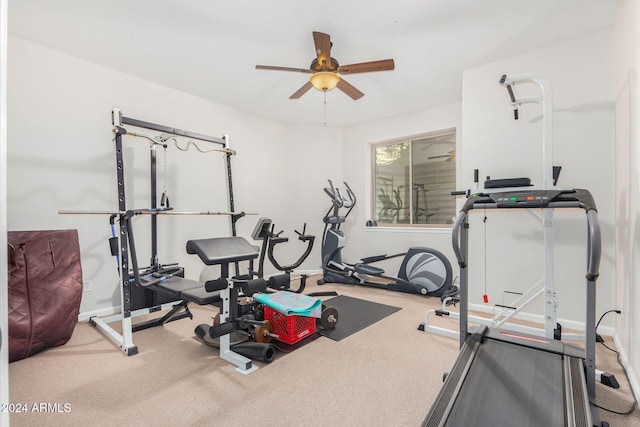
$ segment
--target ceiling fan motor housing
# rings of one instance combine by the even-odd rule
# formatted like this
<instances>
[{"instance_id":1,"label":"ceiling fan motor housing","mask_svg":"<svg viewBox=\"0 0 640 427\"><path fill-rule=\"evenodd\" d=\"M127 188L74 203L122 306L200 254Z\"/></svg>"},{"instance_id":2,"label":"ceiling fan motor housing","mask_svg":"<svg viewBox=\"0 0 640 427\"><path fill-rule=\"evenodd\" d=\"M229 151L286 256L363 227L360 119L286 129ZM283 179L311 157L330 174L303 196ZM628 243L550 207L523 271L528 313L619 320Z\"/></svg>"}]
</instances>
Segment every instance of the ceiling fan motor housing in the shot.
<instances>
[{"instance_id":1,"label":"ceiling fan motor housing","mask_svg":"<svg viewBox=\"0 0 640 427\"><path fill-rule=\"evenodd\" d=\"M330 60L331 64L321 64L319 63L317 58L315 58L312 62L310 66L310 70L315 72L324 71L332 71L334 72L338 70L339 66L339 65L338 61L334 58L330 58Z\"/></svg>"}]
</instances>

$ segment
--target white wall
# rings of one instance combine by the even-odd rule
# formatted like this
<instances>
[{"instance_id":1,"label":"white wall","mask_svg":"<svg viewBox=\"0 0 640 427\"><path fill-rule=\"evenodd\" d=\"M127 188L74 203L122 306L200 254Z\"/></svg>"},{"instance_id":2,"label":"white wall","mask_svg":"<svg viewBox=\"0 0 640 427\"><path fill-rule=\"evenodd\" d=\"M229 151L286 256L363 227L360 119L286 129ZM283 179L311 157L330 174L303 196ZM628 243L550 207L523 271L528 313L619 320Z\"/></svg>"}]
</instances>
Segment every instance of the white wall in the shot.
<instances>
[{"instance_id":1,"label":"white wall","mask_svg":"<svg viewBox=\"0 0 640 427\"><path fill-rule=\"evenodd\" d=\"M298 241L293 229L301 231L303 224L307 223L307 233L316 236L313 251L307 260L300 268L303 270L319 272L321 263L321 246L323 227L322 219L330 204L323 190L328 184L327 179L335 179L341 181L343 170L342 148L343 144L343 129L327 127L293 127L288 130L287 138L289 142L287 150L289 158L287 162L287 193L282 195L282 200L288 213L289 224L275 224L280 230L285 229L283 235L287 235L290 239L289 246L282 250L284 260L291 262L296 260L300 255L300 251L305 245Z\"/></svg>"},{"instance_id":2,"label":"white wall","mask_svg":"<svg viewBox=\"0 0 640 427\"><path fill-rule=\"evenodd\" d=\"M616 162L614 207L615 212L616 305L623 311L616 321L616 343L632 383L636 399L640 401L640 343L637 332L640 328L640 293L637 289L640 283L640 205L638 198L640 191L640 145L638 127L640 122L638 72L640 68L640 8L637 2L630 0L621 1L614 33L614 60L615 70L614 79L616 123L615 156Z\"/></svg>"},{"instance_id":3,"label":"white wall","mask_svg":"<svg viewBox=\"0 0 640 427\"><path fill-rule=\"evenodd\" d=\"M109 254L107 240L111 235L107 215L59 215L57 210L117 210L114 142L110 117L112 106L121 108L125 116L215 136L230 135L230 146L239 154L232 159L236 211L252 212L271 217L279 228L294 238L293 229L309 222L309 232L320 233L325 204L321 194L323 175L332 175L341 170L340 154L341 131L328 128L289 129L278 124L187 94L12 37L9 41L8 142L8 230L19 230L75 228L79 230L84 280L92 282L93 292L83 294L81 313L120 305L116 261ZM177 211L227 211L224 160L220 153L199 154L194 150L182 152L170 145L168 149L168 191L171 203ZM159 257L161 263L178 262L186 268L187 277L198 279L203 266L196 256L185 254L184 245L188 239L230 235L228 218L206 216L184 217L159 217ZM149 207L149 145L145 139L124 137L125 174L128 208ZM149 217L137 217L134 222L141 265L149 265ZM238 234L249 239L258 216L248 216L238 223ZM164 162L163 151L158 150L158 192L162 193ZM318 251L306 263L307 268L318 269L320 258ZM290 252L297 258L298 241L294 241ZM283 263L291 260L283 251ZM155 135L152 131L138 129L139 132Z\"/></svg>"},{"instance_id":4,"label":"white wall","mask_svg":"<svg viewBox=\"0 0 640 427\"><path fill-rule=\"evenodd\" d=\"M615 307L614 290L615 277L613 262L614 255L613 172L613 136L612 37L610 31L604 31L553 46L466 70L463 77L463 126L462 157L463 187L468 188L472 185L473 169L480 169L481 185L487 175L497 178L530 177L535 185L542 185L542 109L536 104L521 105L519 120L515 122L506 89L498 84L499 76L531 73L542 76L550 82L553 94L553 164L563 167L557 187L564 189L588 188L595 198L602 230L603 245L597 296L597 315ZM509 304L512 300L503 295L504 290L524 291L543 277L544 253L541 223L522 211L489 213L485 229L483 212L471 214L470 248L470 302L481 304L485 288L491 302ZM556 210L554 223L555 241L555 278L558 302L558 318L565 320L564 326L577 326L585 320L586 222L584 212ZM515 89L517 97L541 94L536 85L518 85ZM542 314L542 306L539 302L529 311ZM485 281L485 243L487 248ZM612 325L613 318L602 323Z\"/></svg>"}]
</instances>

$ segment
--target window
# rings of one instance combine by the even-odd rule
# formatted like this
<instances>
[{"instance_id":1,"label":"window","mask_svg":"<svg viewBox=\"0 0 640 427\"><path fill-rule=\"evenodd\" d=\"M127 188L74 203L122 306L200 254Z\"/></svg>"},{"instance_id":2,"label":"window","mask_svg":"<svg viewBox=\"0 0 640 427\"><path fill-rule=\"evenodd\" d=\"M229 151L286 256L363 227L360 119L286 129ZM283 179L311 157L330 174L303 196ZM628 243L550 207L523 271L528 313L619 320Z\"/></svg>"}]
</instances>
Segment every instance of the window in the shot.
<instances>
[{"instance_id":1,"label":"window","mask_svg":"<svg viewBox=\"0 0 640 427\"><path fill-rule=\"evenodd\" d=\"M373 218L378 224L431 225L451 224L455 211L455 199L450 193L456 190L456 164L455 160L456 146L455 128L449 130L373 145L374 172L373 189Z\"/></svg>"}]
</instances>

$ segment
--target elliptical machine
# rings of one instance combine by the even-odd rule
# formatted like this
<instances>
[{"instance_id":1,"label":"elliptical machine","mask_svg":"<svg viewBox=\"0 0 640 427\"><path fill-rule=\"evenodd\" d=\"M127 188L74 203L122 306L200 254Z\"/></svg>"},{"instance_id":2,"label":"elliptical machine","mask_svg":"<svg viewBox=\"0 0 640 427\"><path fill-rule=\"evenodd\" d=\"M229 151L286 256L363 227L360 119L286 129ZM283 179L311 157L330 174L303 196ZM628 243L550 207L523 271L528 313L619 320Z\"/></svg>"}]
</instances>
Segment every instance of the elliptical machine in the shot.
<instances>
[{"instance_id":1,"label":"elliptical machine","mask_svg":"<svg viewBox=\"0 0 640 427\"><path fill-rule=\"evenodd\" d=\"M323 218L324 226L321 252L322 258L323 277L317 281L318 285L329 283L357 284L371 286L389 290L433 296L441 296L445 293L456 293L452 287L452 267L447 258L437 250L423 247L412 247L406 252L391 255L387 254L362 258L360 263L350 264L343 261L341 252L345 245L346 239L344 233L340 228L355 206L357 198L349 186L345 181L346 197L342 196L340 189L334 187L330 179L329 188L325 187L324 192L329 196L332 205ZM385 270L369 264L394 258L404 257L397 277L385 275ZM340 215L340 209L348 209L344 215ZM384 279L380 281L371 281L371 278Z\"/></svg>"}]
</instances>

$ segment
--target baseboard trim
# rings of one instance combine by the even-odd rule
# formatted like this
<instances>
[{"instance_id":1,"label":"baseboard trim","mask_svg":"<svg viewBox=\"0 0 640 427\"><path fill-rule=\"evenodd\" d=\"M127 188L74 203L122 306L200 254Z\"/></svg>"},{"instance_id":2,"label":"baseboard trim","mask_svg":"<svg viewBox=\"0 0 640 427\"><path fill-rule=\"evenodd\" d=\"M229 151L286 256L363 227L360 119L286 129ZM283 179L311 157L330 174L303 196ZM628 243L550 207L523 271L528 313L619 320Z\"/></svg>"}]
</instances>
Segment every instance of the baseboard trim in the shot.
<instances>
[{"instance_id":1,"label":"baseboard trim","mask_svg":"<svg viewBox=\"0 0 640 427\"><path fill-rule=\"evenodd\" d=\"M585 323L573 320L559 318L557 321L562 325L563 330L568 329L585 332ZM543 329L544 321L544 317L543 315L524 312L520 312L515 318L522 320L539 324ZM469 310L477 311L482 313L493 314L494 311L492 306L487 306L480 304L469 304ZM615 331L613 327L603 326L598 326L598 333L603 335L612 336L614 335Z\"/></svg>"},{"instance_id":2,"label":"baseboard trim","mask_svg":"<svg viewBox=\"0 0 640 427\"><path fill-rule=\"evenodd\" d=\"M629 381L636 403L640 404L640 382L633 368L629 363L628 355L627 355L624 347L620 339L617 334L613 334L613 339L617 350L619 354L619 358L627 374Z\"/></svg>"}]
</instances>

